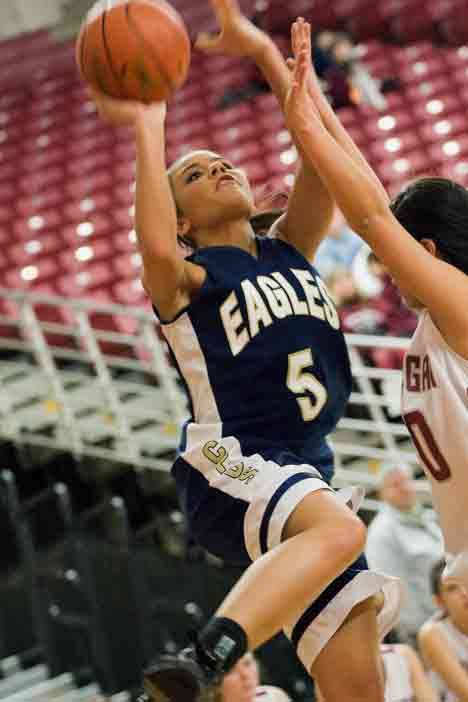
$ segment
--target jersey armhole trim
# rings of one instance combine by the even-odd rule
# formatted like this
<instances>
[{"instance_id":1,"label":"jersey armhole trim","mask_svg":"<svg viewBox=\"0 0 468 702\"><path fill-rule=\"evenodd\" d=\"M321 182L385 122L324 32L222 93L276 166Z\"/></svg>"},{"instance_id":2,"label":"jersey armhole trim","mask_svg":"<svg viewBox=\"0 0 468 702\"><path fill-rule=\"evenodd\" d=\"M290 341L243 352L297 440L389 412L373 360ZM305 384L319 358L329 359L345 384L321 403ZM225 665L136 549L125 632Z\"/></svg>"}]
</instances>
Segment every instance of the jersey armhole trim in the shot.
<instances>
[{"instance_id":1,"label":"jersey armhole trim","mask_svg":"<svg viewBox=\"0 0 468 702\"><path fill-rule=\"evenodd\" d=\"M468 370L468 358L465 358L452 348L446 340L442 334L433 320L428 310L425 310L425 313L441 345L447 351L458 361L462 363L464 367Z\"/></svg>"},{"instance_id":2,"label":"jersey armhole trim","mask_svg":"<svg viewBox=\"0 0 468 702\"><path fill-rule=\"evenodd\" d=\"M172 318L168 319L163 319L158 310L153 300L152 303L152 307L155 314L161 325L162 326L167 326L172 324L178 320L182 316L189 311L192 307L198 300L204 291L207 286L209 277L209 271L205 266L198 262L194 263L204 269L206 274L205 280L197 292L190 301L190 302L178 311Z\"/></svg>"}]
</instances>

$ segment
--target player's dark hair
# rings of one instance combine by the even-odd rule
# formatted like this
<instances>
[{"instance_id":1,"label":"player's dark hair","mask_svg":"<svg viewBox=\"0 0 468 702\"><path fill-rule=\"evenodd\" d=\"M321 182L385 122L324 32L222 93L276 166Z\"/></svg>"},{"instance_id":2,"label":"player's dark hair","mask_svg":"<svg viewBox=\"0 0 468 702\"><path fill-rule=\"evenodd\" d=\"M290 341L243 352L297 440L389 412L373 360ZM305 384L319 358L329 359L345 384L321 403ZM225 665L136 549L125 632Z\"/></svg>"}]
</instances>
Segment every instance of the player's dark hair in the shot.
<instances>
[{"instance_id":1,"label":"player's dark hair","mask_svg":"<svg viewBox=\"0 0 468 702\"><path fill-rule=\"evenodd\" d=\"M432 567L430 573L430 582L431 590L432 594L436 596L440 595L441 589L442 574L445 568L446 564L445 560L446 559L442 558L435 563Z\"/></svg>"},{"instance_id":2,"label":"player's dark hair","mask_svg":"<svg viewBox=\"0 0 468 702\"><path fill-rule=\"evenodd\" d=\"M449 179L438 177L425 177L417 180L407 186L392 202L390 207L395 217L406 230L417 240L428 239L433 240L436 245L438 253L442 259L468 275L468 191L459 184Z\"/></svg>"},{"instance_id":3,"label":"player's dark hair","mask_svg":"<svg viewBox=\"0 0 468 702\"><path fill-rule=\"evenodd\" d=\"M286 211L282 209L274 209L255 214L249 220L255 235L260 236L265 235L276 220ZM185 248L195 251L197 247L196 243L191 238L187 236L178 235L177 238L180 245Z\"/></svg>"}]
</instances>

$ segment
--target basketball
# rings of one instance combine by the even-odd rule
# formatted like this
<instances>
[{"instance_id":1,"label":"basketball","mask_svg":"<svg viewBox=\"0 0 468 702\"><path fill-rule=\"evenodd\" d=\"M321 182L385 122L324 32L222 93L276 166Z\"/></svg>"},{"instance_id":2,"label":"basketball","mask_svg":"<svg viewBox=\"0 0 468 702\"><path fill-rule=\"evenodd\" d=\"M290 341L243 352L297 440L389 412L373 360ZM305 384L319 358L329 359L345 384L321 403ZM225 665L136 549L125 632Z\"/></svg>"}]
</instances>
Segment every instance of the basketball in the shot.
<instances>
[{"instance_id":1,"label":"basketball","mask_svg":"<svg viewBox=\"0 0 468 702\"><path fill-rule=\"evenodd\" d=\"M82 78L89 84L107 95L117 98L137 100L147 103L168 99L185 81L190 63L190 42L186 28L178 12L164 0L99 0L88 13L81 27L76 44L76 59Z\"/></svg>"}]
</instances>

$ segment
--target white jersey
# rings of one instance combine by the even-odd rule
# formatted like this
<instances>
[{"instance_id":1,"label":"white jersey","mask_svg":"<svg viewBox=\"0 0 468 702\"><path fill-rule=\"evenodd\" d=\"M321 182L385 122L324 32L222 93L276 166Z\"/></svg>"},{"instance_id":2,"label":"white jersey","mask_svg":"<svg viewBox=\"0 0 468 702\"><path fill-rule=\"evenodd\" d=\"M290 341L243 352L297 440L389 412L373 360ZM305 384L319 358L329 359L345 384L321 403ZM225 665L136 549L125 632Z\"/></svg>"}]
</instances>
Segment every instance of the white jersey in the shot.
<instances>
[{"instance_id":1,"label":"white jersey","mask_svg":"<svg viewBox=\"0 0 468 702\"><path fill-rule=\"evenodd\" d=\"M459 663L468 671L468 636L458 630L447 617L441 618L434 617L433 621L433 625L439 629L448 640L450 647ZM444 702L457 702L458 698L446 685L444 681L434 671L430 671L430 679L433 685L439 693L440 699Z\"/></svg>"},{"instance_id":2,"label":"white jersey","mask_svg":"<svg viewBox=\"0 0 468 702\"><path fill-rule=\"evenodd\" d=\"M434 506L438 512L446 548L452 554L459 554L468 547L468 362L449 347L425 310L421 316L410 346L405 356L403 372L402 414L409 429L420 457L421 464L431 483Z\"/></svg>"},{"instance_id":3,"label":"white jersey","mask_svg":"<svg viewBox=\"0 0 468 702\"><path fill-rule=\"evenodd\" d=\"M401 651L398 646L388 645L381 645L381 651L385 674L385 702L412 702L414 699L414 693L411 681L411 676L409 664L407 659Z\"/></svg>"},{"instance_id":4,"label":"white jersey","mask_svg":"<svg viewBox=\"0 0 468 702\"><path fill-rule=\"evenodd\" d=\"M271 686L262 686L257 687L255 697L255 702L290 702L289 696L281 689L277 687Z\"/></svg>"}]
</instances>

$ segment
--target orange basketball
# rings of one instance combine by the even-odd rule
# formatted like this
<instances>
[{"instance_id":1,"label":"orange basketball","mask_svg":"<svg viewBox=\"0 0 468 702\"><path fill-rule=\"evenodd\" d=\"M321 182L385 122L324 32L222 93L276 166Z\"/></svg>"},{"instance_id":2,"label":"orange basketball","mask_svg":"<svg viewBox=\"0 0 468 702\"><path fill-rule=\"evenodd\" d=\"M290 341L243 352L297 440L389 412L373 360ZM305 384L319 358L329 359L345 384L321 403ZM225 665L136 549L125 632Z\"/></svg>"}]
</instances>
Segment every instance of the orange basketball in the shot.
<instances>
[{"instance_id":1,"label":"orange basketball","mask_svg":"<svg viewBox=\"0 0 468 702\"><path fill-rule=\"evenodd\" d=\"M185 82L190 62L190 42L186 28L178 12L164 0L98 0L88 13L80 31L76 44L76 58L80 72L84 80L108 95L118 98L139 100L148 103L167 99Z\"/></svg>"}]
</instances>

